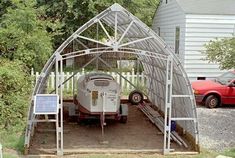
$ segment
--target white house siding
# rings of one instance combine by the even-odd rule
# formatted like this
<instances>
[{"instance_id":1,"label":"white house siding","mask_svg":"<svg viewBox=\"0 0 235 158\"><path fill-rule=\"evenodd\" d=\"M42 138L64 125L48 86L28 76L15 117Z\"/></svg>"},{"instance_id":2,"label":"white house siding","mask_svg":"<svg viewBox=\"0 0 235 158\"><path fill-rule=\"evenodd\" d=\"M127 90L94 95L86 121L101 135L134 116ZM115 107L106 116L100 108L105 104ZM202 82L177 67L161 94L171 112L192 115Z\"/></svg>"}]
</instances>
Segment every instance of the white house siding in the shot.
<instances>
[{"instance_id":1,"label":"white house siding","mask_svg":"<svg viewBox=\"0 0 235 158\"><path fill-rule=\"evenodd\" d=\"M163 1L160 5L157 10L156 15L153 20L153 22L152 29L156 32L158 32L158 27L160 27L160 35L167 44L174 50L175 46L175 30L178 25L180 28L180 37L179 56L180 57L182 64L184 60L184 45L185 25L185 15L181 9L178 5L175 0L168 0L168 3L166 4L165 0L163 0Z\"/></svg>"},{"instance_id":2,"label":"white house siding","mask_svg":"<svg viewBox=\"0 0 235 158\"><path fill-rule=\"evenodd\" d=\"M209 63L205 60L202 60L206 57L202 53L205 49L204 44L216 38L223 38L230 37L234 36L235 22L235 15L198 15L186 14L186 21L185 44L185 59L184 66L191 80L195 80L199 77L213 78L221 74L222 72L217 64Z\"/></svg>"}]
</instances>

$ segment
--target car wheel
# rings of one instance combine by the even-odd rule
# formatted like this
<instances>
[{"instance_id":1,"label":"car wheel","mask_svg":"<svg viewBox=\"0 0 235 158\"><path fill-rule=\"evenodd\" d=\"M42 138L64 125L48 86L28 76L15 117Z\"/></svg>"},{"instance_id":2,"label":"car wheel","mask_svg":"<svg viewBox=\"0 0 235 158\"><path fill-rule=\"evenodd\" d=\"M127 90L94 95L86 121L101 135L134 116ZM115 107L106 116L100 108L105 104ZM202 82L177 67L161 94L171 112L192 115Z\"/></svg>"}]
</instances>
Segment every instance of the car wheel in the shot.
<instances>
[{"instance_id":1,"label":"car wheel","mask_svg":"<svg viewBox=\"0 0 235 158\"><path fill-rule=\"evenodd\" d=\"M218 106L219 104L219 98L214 95L210 95L206 98L205 103L205 105L209 108L214 108Z\"/></svg>"},{"instance_id":2,"label":"car wheel","mask_svg":"<svg viewBox=\"0 0 235 158\"><path fill-rule=\"evenodd\" d=\"M139 91L136 90L132 91L129 95L129 102L130 102L134 105L136 105L143 102L143 94Z\"/></svg>"}]
</instances>

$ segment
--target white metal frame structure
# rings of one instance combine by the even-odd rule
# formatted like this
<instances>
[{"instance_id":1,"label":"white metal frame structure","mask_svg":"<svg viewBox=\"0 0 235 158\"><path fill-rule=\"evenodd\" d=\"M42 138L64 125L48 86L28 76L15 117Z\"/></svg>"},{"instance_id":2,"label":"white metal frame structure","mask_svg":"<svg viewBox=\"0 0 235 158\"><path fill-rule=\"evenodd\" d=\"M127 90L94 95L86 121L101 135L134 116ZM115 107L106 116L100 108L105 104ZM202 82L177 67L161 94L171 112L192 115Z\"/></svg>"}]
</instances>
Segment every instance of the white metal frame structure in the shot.
<instances>
[{"instance_id":1,"label":"white metal frame structure","mask_svg":"<svg viewBox=\"0 0 235 158\"><path fill-rule=\"evenodd\" d=\"M108 67L111 68L110 64L99 56L106 53L112 53L135 54L138 58L138 62L142 63L148 84L147 86L148 90L147 94L150 101L160 110L165 113L163 154L167 154L172 150L170 147L171 125L172 120L177 121L177 124L181 126L185 132L189 133L194 140L194 145L199 145L198 134L198 127L195 101L190 82L178 58L174 54L172 50L158 35L142 22L125 9L118 4L115 3L82 26L69 37L54 53L45 65L35 86L33 96L37 94L43 94L47 81L48 76L50 72L55 70L56 76L56 88L54 92L60 96L60 115L59 132L57 136L57 154L62 156L63 152L63 95L62 86L67 81L63 81L58 74L63 71L63 60L88 55L94 55L93 59L83 66L84 67L93 61L98 60ZM33 99L29 109L28 118L28 122L25 135L25 148L28 149L30 143L30 139L34 132L33 132L36 125L33 120L38 119L32 114L33 106ZM87 37L83 33L90 29L94 26L94 25L101 28L108 42L103 42L103 40L97 38ZM74 42L78 42L84 48L65 53L64 49ZM87 46L83 41L88 41L96 44L97 48Z\"/></svg>"}]
</instances>

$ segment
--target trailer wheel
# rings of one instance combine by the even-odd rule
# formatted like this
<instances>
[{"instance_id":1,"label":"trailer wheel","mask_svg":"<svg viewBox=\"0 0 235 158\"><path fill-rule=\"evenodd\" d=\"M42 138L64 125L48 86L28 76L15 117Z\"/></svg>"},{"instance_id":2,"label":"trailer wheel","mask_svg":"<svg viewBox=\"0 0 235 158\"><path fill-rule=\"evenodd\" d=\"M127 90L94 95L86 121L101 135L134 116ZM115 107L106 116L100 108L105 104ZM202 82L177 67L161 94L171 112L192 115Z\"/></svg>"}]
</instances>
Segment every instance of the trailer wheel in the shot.
<instances>
[{"instance_id":1,"label":"trailer wheel","mask_svg":"<svg viewBox=\"0 0 235 158\"><path fill-rule=\"evenodd\" d=\"M136 105L143 102L143 94L139 91L136 90L132 91L129 95L129 102L130 102L134 105Z\"/></svg>"},{"instance_id":2,"label":"trailer wheel","mask_svg":"<svg viewBox=\"0 0 235 158\"><path fill-rule=\"evenodd\" d=\"M126 123L127 121L127 116L121 116L120 122L122 123Z\"/></svg>"}]
</instances>

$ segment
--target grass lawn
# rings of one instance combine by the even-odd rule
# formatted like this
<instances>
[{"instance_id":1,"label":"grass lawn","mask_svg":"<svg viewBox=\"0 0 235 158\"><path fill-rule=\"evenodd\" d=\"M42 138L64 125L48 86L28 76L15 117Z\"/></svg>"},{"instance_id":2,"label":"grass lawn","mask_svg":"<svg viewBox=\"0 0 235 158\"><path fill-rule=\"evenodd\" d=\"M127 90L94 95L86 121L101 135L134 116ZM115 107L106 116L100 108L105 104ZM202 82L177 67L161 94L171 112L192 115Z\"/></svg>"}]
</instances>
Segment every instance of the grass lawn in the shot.
<instances>
[{"instance_id":1,"label":"grass lawn","mask_svg":"<svg viewBox=\"0 0 235 158\"><path fill-rule=\"evenodd\" d=\"M0 143L2 144L3 148L3 158L13 158L20 157L19 155L23 152L24 148L24 134L23 136L24 131L24 127L20 125L13 128L7 130L1 130L0 133Z\"/></svg>"}]
</instances>

